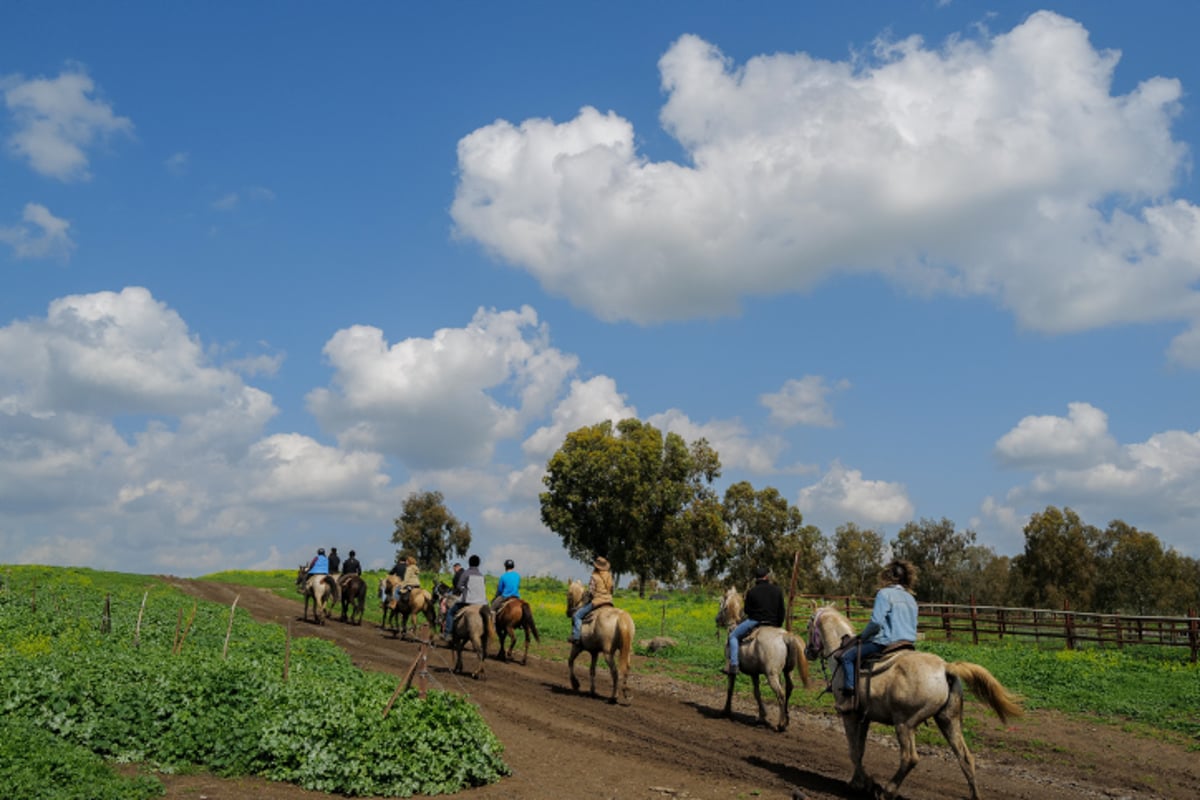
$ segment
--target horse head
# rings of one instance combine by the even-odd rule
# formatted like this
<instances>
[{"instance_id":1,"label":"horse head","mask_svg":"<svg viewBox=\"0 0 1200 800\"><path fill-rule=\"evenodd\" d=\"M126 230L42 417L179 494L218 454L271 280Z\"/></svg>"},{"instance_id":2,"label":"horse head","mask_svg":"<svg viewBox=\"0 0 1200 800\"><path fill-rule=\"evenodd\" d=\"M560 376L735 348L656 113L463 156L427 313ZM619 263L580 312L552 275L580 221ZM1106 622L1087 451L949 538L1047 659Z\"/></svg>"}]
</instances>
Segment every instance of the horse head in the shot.
<instances>
[{"instance_id":1,"label":"horse head","mask_svg":"<svg viewBox=\"0 0 1200 800\"><path fill-rule=\"evenodd\" d=\"M305 589L307 578L307 565L301 564L298 568L295 583L297 590L303 592Z\"/></svg>"},{"instance_id":2,"label":"horse head","mask_svg":"<svg viewBox=\"0 0 1200 800\"><path fill-rule=\"evenodd\" d=\"M722 597L716 617L716 623L718 629L727 628L740 622L743 615L743 604L741 595L735 586L731 586Z\"/></svg>"},{"instance_id":3,"label":"horse head","mask_svg":"<svg viewBox=\"0 0 1200 800\"><path fill-rule=\"evenodd\" d=\"M844 637L853 634L853 627L847 618L832 606L824 606L815 608L808 625L808 643L806 647L806 657L810 659L821 658L830 658L840 647Z\"/></svg>"},{"instance_id":4,"label":"horse head","mask_svg":"<svg viewBox=\"0 0 1200 800\"><path fill-rule=\"evenodd\" d=\"M576 610L583 605L583 598L586 590L583 584L577 579L572 579L568 582L567 591L567 616L573 616Z\"/></svg>"}]
</instances>

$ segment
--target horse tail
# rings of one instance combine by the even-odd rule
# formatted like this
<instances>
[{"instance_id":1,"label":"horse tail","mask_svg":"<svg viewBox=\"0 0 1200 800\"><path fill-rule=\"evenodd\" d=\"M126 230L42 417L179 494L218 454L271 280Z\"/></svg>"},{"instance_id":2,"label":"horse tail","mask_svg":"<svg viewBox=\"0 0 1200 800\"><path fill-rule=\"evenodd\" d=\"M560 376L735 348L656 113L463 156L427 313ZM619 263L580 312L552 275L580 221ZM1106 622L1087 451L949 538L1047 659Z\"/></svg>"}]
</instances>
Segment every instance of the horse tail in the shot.
<instances>
[{"instance_id":1,"label":"horse tail","mask_svg":"<svg viewBox=\"0 0 1200 800\"><path fill-rule=\"evenodd\" d=\"M788 648L791 655L791 659L799 669L802 685L807 688L809 681L809 662L805 650L805 644L802 638L793 634L789 634L788 639Z\"/></svg>"},{"instance_id":2,"label":"horse tail","mask_svg":"<svg viewBox=\"0 0 1200 800\"><path fill-rule=\"evenodd\" d=\"M494 620L494 613L488 604L484 603L481 609L481 615L484 619L485 626L483 643L485 652L487 643L489 639L498 639L498 635Z\"/></svg>"},{"instance_id":3,"label":"horse tail","mask_svg":"<svg viewBox=\"0 0 1200 800\"><path fill-rule=\"evenodd\" d=\"M329 588L331 599L334 604L340 602L340 595L341 597L340 587L336 579L330 575L326 575L324 579L325 582Z\"/></svg>"},{"instance_id":4,"label":"horse tail","mask_svg":"<svg viewBox=\"0 0 1200 800\"><path fill-rule=\"evenodd\" d=\"M623 673L627 675L631 668L632 643L634 634L634 627L632 619L627 613L624 612L618 626L619 645L621 653L620 658L620 668Z\"/></svg>"},{"instance_id":5,"label":"horse tail","mask_svg":"<svg viewBox=\"0 0 1200 800\"><path fill-rule=\"evenodd\" d=\"M522 607L522 622L531 633L537 642L540 643L540 636L534 620L531 608L527 602L523 602Z\"/></svg>"},{"instance_id":6,"label":"horse tail","mask_svg":"<svg viewBox=\"0 0 1200 800\"><path fill-rule=\"evenodd\" d=\"M1010 717L1019 716L1024 712L1016 696L1007 689L983 666L969 662L953 662L945 664L947 674L960 680L968 686L974 694L994 711L1003 723Z\"/></svg>"}]
</instances>

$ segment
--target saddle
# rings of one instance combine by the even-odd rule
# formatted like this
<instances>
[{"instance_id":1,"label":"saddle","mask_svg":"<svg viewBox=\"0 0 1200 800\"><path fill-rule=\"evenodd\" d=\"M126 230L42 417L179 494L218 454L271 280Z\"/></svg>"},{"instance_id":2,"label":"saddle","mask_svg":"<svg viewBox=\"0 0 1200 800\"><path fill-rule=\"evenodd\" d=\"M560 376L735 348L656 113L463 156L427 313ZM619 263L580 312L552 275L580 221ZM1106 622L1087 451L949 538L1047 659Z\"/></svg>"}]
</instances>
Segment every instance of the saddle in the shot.
<instances>
[{"instance_id":1,"label":"saddle","mask_svg":"<svg viewBox=\"0 0 1200 800\"><path fill-rule=\"evenodd\" d=\"M753 643L756 639L760 631L766 628L776 627L765 623L761 623L757 625L744 635L738 638L739 643L743 645Z\"/></svg>"},{"instance_id":2,"label":"saddle","mask_svg":"<svg viewBox=\"0 0 1200 800\"><path fill-rule=\"evenodd\" d=\"M584 625L592 623L597 612L607 607L611 607L613 603L601 603L603 604L596 605L584 616L582 621Z\"/></svg>"}]
</instances>

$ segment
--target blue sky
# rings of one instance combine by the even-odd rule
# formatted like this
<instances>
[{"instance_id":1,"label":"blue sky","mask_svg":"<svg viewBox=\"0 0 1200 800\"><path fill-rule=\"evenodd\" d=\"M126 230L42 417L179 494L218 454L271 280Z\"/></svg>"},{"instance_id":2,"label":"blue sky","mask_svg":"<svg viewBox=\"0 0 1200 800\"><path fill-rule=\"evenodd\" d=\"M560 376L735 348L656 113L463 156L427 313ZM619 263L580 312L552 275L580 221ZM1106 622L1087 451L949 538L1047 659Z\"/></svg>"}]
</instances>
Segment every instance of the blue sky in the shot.
<instances>
[{"instance_id":1,"label":"blue sky","mask_svg":"<svg viewBox=\"0 0 1200 800\"><path fill-rule=\"evenodd\" d=\"M392 522L410 492L436 488L474 533L473 548L493 572L510 556L526 574L584 575L539 521L537 497L545 464L570 429L631 415L716 446L726 467L721 481L776 487L828 536L848 521L892 535L911 519L948 517L1003 555L1021 552L1026 517L1050 504L1075 508L1092 525L1122 518L1188 555L1199 556L1200 432L1196 409L1200 355L1200 205L1193 162L1200 125L1193 3L1018 3L773 3L111 3L43 3L0 5L0 538L3 560L194 575L226 568L291 568L322 545L357 550L372 567L390 563Z\"/></svg>"}]
</instances>

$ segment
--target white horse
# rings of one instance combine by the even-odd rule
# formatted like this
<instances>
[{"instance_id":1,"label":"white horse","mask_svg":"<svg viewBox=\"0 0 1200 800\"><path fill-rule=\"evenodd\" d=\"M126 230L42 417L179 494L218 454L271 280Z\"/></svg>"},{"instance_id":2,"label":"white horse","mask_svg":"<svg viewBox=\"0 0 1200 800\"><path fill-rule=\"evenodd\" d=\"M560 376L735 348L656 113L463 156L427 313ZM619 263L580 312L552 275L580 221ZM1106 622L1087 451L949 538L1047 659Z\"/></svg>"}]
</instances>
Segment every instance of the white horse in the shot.
<instances>
[{"instance_id":1,"label":"white horse","mask_svg":"<svg viewBox=\"0 0 1200 800\"><path fill-rule=\"evenodd\" d=\"M932 717L954 753L967 780L972 800L978 799L974 760L963 738L962 729L964 683L1004 721L1021 713L1019 702L985 667L968 662L946 662L935 654L906 649L885 656L871 666L864 665L862 674L856 683L859 710L841 715L854 769L851 788L872 790L877 797L894 798L902 782L918 761L915 739L916 727ZM808 656L825 658L831 689L835 691L842 685L839 652L843 638L854 634L851 623L832 606L816 608L809 622ZM900 766L886 786L880 788L865 771L862 764L870 722L894 725L900 752Z\"/></svg>"},{"instance_id":2,"label":"white horse","mask_svg":"<svg viewBox=\"0 0 1200 800\"><path fill-rule=\"evenodd\" d=\"M789 700L794 687L791 671L798 668L803 685L807 685L809 678L809 667L803 640L780 627L759 625L745 638L739 649L739 672L750 676L759 713L758 724L769 725L760 689L760 677L765 675L779 705L779 721L776 729L781 732L787 729L789 722ZM717 625L730 631L743 620L743 598L735 587L730 587L722 599L716 619ZM728 675L727 696L723 715L730 718L736 675Z\"/></svg>"},{"instance_id":3,"label":"white horse","mask_svg":"<svg viewBox=\"0 0 1200 800\"><path fill-rule=\"evenodd\" d=\"M330 616L330 606L339 602L340 596L339 586L335 578L329 575L308 575L306 566L300 565L295 582L298 591L304 595L305 601L303 620L307 621L309 604L312 603L314 621L319 624L324 624L324 619Z\"/></svg>"}]
</instances>

